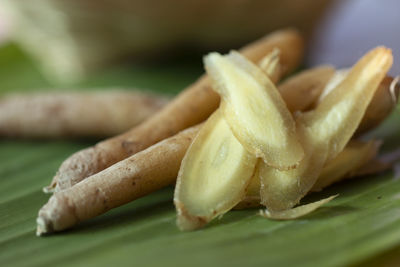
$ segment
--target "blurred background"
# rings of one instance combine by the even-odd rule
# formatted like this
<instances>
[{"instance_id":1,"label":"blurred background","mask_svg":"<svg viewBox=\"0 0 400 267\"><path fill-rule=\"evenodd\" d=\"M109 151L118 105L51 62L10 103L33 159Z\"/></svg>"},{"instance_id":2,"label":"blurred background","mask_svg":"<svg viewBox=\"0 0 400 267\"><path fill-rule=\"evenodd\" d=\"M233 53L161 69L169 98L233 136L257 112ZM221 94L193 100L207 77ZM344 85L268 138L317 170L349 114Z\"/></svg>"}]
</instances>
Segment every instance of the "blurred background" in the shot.
<instances>
[{"instance_id":1,"label":"blurred background","mask_svg":"<svg viewBox=\"0 0 400 267\"><path fill-rule=\"evenodd\" d=\"M188 79L193 79L202 71L201 56L209 51L226 51L232 48L237 48L274 30L284 27L295 27L304 33L308 42L308 50L304 65L309 66L324 63L331 63L338 67L346 67L352 64L364 53L372 47L383 44L393 49L395 58L400 56L400 38L397 32L397 27L400 23L400 18L397 13L400 8L400 2L396 0L318 0L283 0L279 1L267 0L222 0L218 1L198 0L181 1L177 0L130 1L126 0L38 0L34 1L16 0L0 0L0 87L17 87L21 83L16 80L26 79L31 82L31 87L42 86L81 85L93 81L106 80L117 84L133 78L141 86L141 72L165 71L166 75L183 71ZM399 61L397 60L391 72L392 76L400 73ZM17 69L16 62L25 63ZM31 74L39 68L39 73ZM153 86L145 82L143 86Z\"/></svg>"},{"instance_id":2,"label":"blurred background","mask_svg":"<svg viewBox=\"0 0 400 267\"><path fill-rule=\"evenodd\" d=\"M307 41L307 51L302 68L327 63L340 67L350 67L368 50L380 44L392 48L395 60L390 75L400 75L399 0L181 0L0 0L0 94L17 91L80 89L136 88L174 95L203 74L202 56L211 51L225 52L231 49L236 49L272 31L285 27L295 27L303 33ZM162 192L153 199L147 199L110 214L109 220L103 218L80 231L50 239L35 239L33 232L37 210L48 200L39 190L46 184L66 157L78 150L93 144L86 141L39 141L0 140L0 182L0 199L3 217L0 216L0 241L3 245L3 254L27 264L27 259L50 264L56 259L78 260L87 255L98 256L109 250L121 260L118 253L122 252L131 257L136 244L146 241L144 236L150 231L164 238L171 238L167 233L164 237L157 223L147 230L140 225L153 220L151 213L158 214L160 210L172 210L169 191ZM340 227L354 220L350 208L332 210L339 223L342 215L348 214L336 230L328 224L324 232L332 230L332 234L343 233L338 239L317 248L316 253L326 248L326 255L338 255L344 259L351 258L355 242L366 244L362 253L357 249L355 256L370 254L374 256L398 242L398 238L395 234L383 242L380 234L398 233L397 218L398 207L392 206L383 194L383 204L377 204L373 189L370 198L361 198L361 203L374 203L371 213L363 213L361 227L371 223L366 235L354 235L354 239L347 239L359 229L353 227ZM380 135L391 147L398 142L398 111ZM398 267L399 245L386 258L394 257ZM389 193L398 188L395 183L385 183ZM300 250L321 245L311 240ZM372 180L371 186L391 177L387 176ZM289 230L294 232L306 225L301 222ZM284 244L281 238L275 238L278 250ZM361 184L360 189L352 192L361 194L368 185ZM380 257L377 264L362 264L359 266L379 266L383 262ZM227 223L229 234L237 230ZM137 226L132 219L139 223L139 233L132 230ZM322 213L322 219L329 217L329 210ZM351 197L351 188L342 195ZM227 247L226 239L218 248ZM309 236L301 237L300 242L307 241ZM316 236L323 234L317 226ZM210 234L219 236L217 228ZM379 187L379 200L384 191ZM167 253L171 250L158 246ZM147 250L152 255L158 255L152 250ZM164 244L180 243L168 241ZM262 237L270 238L264 232ZM377 247L381 250L371 253ZM262 256L266 250L259 250ZM231 218L242 216L233 214ZM311 254L299 255L303 258ZM373 239L377 240L372 247Z\"/></svg>"}]
</instances>

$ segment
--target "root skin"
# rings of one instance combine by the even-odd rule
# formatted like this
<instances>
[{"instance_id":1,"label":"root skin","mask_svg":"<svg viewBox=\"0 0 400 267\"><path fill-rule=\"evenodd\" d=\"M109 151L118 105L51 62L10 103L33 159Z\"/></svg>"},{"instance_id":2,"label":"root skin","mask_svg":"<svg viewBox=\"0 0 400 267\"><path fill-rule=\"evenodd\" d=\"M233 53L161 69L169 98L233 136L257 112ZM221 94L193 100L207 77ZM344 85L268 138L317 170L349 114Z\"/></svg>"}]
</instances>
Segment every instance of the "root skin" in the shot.
<instances>
[{"instance_id":1,"label":"root skin","mask_svg":"<svg viewBox=\"0 0 400 267\"><path fill-rule=\"evenodd\" d=\"M0 97L0 136L19 138L41 139L48 138L102 138L112 136L121 133L142 122L159 110L169 102L167 98L149 94L125 90L109 90L111 91L79 92L40 92L28 94L10 94Z\"/></svg>"},{"instance_id":2,"label":"root skin","mask_svg":"<svg viewBox=\"0 0 400 267\"><path fill-rule=\"evenodd\" d=\"M55 191L63 190L93 174L94 174L166 138L173 135L182 130L197 124L205 120L219 106L219 96L211 89L209 78L203 75L199 80L187 88L159 112L138 126L133 128L125 133L99 143L96 146L88 148L74 154L63 163L53 180L52 184L48 189L50 192L55 186ZM294 70L302 60L304 49L304 43L302 38L297 31L290 29L275 32L242 48L240 52L252 61L257 63L267 54L275 48L279 48L280 52L280 57L281 71L282 75Z\"/></svg>"},{"instance_id":3,"label":"root skin","mask_svg":"<svg viewBox=\"0 0 400 267\"><path fill-rule=\"evenodd\" d=\"M177 176L181 161L188 147L199 129L200 125L183 131L172 137L162 141L106 169L63 191L54 193L47 203L39 212L37 220L38 226L37 231L37 235L42 235L66 229L80 222L101 214L111 209L119 206L141 197L161 188L174 183Z\"/></svg>"}]
</instances>

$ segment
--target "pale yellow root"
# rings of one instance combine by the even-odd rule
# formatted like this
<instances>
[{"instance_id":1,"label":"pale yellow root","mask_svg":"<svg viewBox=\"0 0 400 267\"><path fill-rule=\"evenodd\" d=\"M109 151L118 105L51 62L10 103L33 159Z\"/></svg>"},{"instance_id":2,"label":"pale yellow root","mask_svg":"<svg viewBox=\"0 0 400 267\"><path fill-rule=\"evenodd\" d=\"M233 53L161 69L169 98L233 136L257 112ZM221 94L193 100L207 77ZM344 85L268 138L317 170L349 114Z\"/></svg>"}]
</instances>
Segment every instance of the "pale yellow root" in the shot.
<instances>
[{"instance_id":1,"label":"pale yellow root","mask_svg":"<svg viewBox=\"0 0 400 267\"><path fill-rule=\"evenodd\" d=\"M184 129L204 121L219 106L219 96L211 89L209 80L207 76L203 76L196 82L187 88L181 93L163 109L147 120L145 122L123 134L99 143L96 146L85 149L74 154L63 162L47 191L57 191L65 189L77 183L85 178L98 172L148 147L157 142L175 134ZM247 46L240 50L241 53L252 61L257 63L267 54L275 48L280 49L280 57L281 71L282 75L286 74L296 68L302 59L304 48L303 40L297 31L289 29L275 32Z\"/></svg>"},{"instance_id":2,"label":"pale yellow root","mask_svg":"<svg viewBox=\"0 0 400 267\"><path fill-rule=\"evenodd\" d=\"M320 191L330 185L341 181L348 178L356 177L365 175L365 165L370 165L377 166L374 159L376 156L381 142L377 141L362 142L353 139L338 156L325 165L317 181L312 188L311 191ZM260 180L255 174L252 179L246 191L246 197L233 209L243 209L257 207L261 206L260 190L261 186ZM370 169L369 174L377 173L381 171L381 169Z\"/></svg>"},{"instance_id":3,"label":"pale yellow root","mask_svg":"<svg viewBox=\"0 0 400 267\"><path fill-rule=\"evenodd\" d=\"M66 229L80 222L96 216L161 188L174 182L177 176L181 161L188 147L192 141L200 126L200 125L185 130L172 137L164 140L90 177L68 189L55 193L49 200L47 204L40 209L37 220L37 235L41 235Z\"/></svg>"},{"instance_id":4,"label":"pale yellow root","mask_svg":"<svg viewBox=\"0 0 400 267\"><path fill-rule=\"evenodd\" d=\"M355 176L359 176L363 174L364 165L371 163L376 157L378 153L379 148L382 142L373 140L368 142L363 142L354 140L349 142L344 150L335 158L327 163L324 167L318 179L310 191L320 191L325 188L344 179L350 178Z\"/></svg>"},{"instance_id":5,"label":"pale yellow root","mask_svg":"<svg viewBox=\"0 0 400 267\"><path fill-rule=\"evenodd\" d=\"M391 50L384 47L377 47L366 54L353 66L346 78L319 103L316 108L297 117L299 137L305 151L305 156L296 169L284 172L274 169L262 164L259 173L262 185L260 192L262 203L271 211L279 211L289 209L298 204L302 197L310 190L317 179L325 163L334 158L346 145L357 129L375 93L391 66L393 61Z\"/></svg>"},{"instance_id":6,"label":"pale yellow root","mask_svg":"<svg viewBox=\"0 0 400 267\"><path fill-rule=\"evenodd\" d=\"M296 207L288 210L280 211L270 211L266 209L264 210L260 210L260 215L266 218L273 220L291 220L299 218L304 216L314 211L323 205L329 202L339 195L333 195L333 196L314 202Z\"/></svg>"},{"instance_id":7,"label":"pale yellow root","mask_svg":"<svg viewBox=\"0 0 400 267\"><path fill-rule=\"evenodd\" d=\"M243 199L246 193L246 188L253 174L257 160L256 156L247 151L234 136L222 113L221 107L210 116L210 117L204 124L188 149L182 161L175 188L174 201L177 213L177 226L181 231L194 230L203 227L213 219L223 215Z\"/></svg>"},{"instance_id":8,"label":"pale yellow root","mask_svg":"<svg viewBox=\"0 0 400 267\"><path fill-rule=\"evenodd\" d=\"M112 136L123 132L145 120L163 107L168 102L167 98L133 91L112 90L110 91L74 92L45 92L25 94L11 94L0 97L0 136L27 138L53 138L76 137L94 137L98 138Z\"/></svg>"},{"instance_id":9,"label":"pale yellow root","mask_svg":"<svg viewBox=\"0 0 400 267\"><path fill-rule=\"evenodd\" d=\"M400 90L400 86L398 83L399 76L395 79L387 75L382 81L377 89L371 102L368 107L361 123L355 134L357 136L368 131L373 128L377 127L394 109L396 106L398 101ZM337 71L322 92L320 92L320 97L314 102L312 106L314 107L318 105L330 91L342 81L343 81L349 72L348 68Z\"/></svg>"},{"instance_id":10,"label":"pale yellow root","mask_svg":"<svg viewBox=\"0 0 400 267\"><path fill-rule=\"evenodd\" d=\"M221 102L220 109L233 134L244 148L256 157L260 158L270 166L283 170L295 168L304 155L304 151L298 140L295 121L279 91L276 86L270 79L268 75L257 66L235 51L231 51L230 53L224 56L218 53L211 53L204 57L204 62L205 68L213 83L213 88L221 97ZM271 70L275 74L280 64L276 64Z\"/></svg>"}]
</instances>

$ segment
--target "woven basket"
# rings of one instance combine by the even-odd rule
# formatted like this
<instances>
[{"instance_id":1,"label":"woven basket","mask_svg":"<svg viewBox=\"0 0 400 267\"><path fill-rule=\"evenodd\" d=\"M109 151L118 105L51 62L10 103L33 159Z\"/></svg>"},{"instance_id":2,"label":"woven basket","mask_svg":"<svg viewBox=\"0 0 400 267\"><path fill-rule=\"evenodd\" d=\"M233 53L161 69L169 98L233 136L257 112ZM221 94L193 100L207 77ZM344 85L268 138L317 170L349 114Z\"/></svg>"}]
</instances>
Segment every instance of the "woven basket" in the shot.
<instances>
[{"instance_id":1,"label":"woven basket","mask_svg":"<svg viewBox=\"0 0 400 267\"><path fill-rule=\"evenodd\" d=\"M282 27L294 26L308 34L331 0L283 0L279 1L271 0L186 0L57 0L1 0L11 20L13 39L37 59L50 78L68 81L73 81L81 78L92 71L125 58L146 57L181 46L185 46L211 50L226 47L233 47L252 40L268 32Z\"/></svg>"}]
</instances>

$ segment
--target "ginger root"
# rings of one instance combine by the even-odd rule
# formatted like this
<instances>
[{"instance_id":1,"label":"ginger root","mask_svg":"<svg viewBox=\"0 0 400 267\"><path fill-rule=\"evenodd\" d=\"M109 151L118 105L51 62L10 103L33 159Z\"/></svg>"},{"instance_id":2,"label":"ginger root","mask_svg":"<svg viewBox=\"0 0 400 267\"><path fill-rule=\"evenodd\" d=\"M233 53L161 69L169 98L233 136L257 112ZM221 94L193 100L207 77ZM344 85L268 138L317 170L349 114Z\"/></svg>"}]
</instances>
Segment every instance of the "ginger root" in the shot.
<instances>
[{"instance_id":1,"label":"ginger root","mask_svg":"<svg viewBox=\"0 0 400 267\"><path fill-rule=\"evenodd\" d=\"M288 109L276 88L260 68L234 52L224 56L214 53L205 58L206 71L214 82L214 88L222 98L220 110L223 117L219 117L219 111L206 122L207 128L202 129L185 155L179 174L174 200L177 211L177 224L181 230L192 230L203 226L213 218L228 211L239 202L251 177L252 170L256 170L255 179L261 179L260 191L261 203L266 206L265 216L275 218L294 218L310 212L323 202L292 209L310 190L320 175L325 164L337 156L344 148L358 127L372 98L393 62L392 51L384 47L377 47L358 61L342 81L311 111L296 115L297 128ZM288 150L285 145L293 149L292 153L297 157L297 141L302 152L298 167L285 169L281 165L271 164L275 160L281 164L293 163L288 153L280 155ZM255 167L256 157L260 158L258 168ZM264 146L268 156L263 154Z\"/></svg>"},{"instance_id":2,"label":"ginger root","mask_svg":"<svg viewBox=\"0 0 400 267\"><path fill-rule=\"evenodd\" d=\"M194 126L156 144L90 177L68 189L54 193L46 204L40 209L37 220L37 235L41 235L66 229L80 222L101 214L115 207L117 207L175 182L182 159L188 147L197 133L200 126Z\"/></svg>"},{"instance_id":3,"label":"ginger root","mask_svg":"<svg viewBox=\"0 0 400 267\"><path fill-rule=\"evenodd\" d=\"M182 161L175 188L174 201L177 211L177 224L180 230L193 230L202 227L213 219L223 214L231 209L244 198L247 186L253 174L257 159L254 155L248 152L237 140L223 116L222 111L218 108L204 124L188 149ZM228 186L233 183L236 186Z\"/></svg>"},{"instance_id":4,"label":"ginger root","mask_svg":"<svg viewBox=\"0 0 400 267\"><path fill-rule=\"evenodd\" d=\"M38 220L38 234L44 234L69 228L81 221L94 217L111 209L155 191L166 185L174 183L180 166L185 153L201 126L196 126L180 133L126 159L112 166L61 192L56 192L45 206L40 210ZM289 85L285 82L277 88L280 92L284 84L286 94L282 94L285 101L290 105L293 98L287 97L290 93L298 88L318 88L322 92L323 86L319 83L314 83L317 78L304 79L301 73L292 77ZM305 93L303 99L304 103L309 103L316 100L319 94L309 94ZM374 120L363 120L363 123L371 123L375 126ZM260 203L259 193L256 202ZM303 104L299 102L299 106L307 107ZM380 96L376 93L373 99ZM320 71L314 71L316 76ZM380 100L375 103L385 103ZM70 187L70 183L64 187ZM313 69L308 71L312 73Z\"/></svg>"},{"instance_id":5,"label":"ginger root","mask_svg":"<svg viewBox=\"0 0 400 267\"><path fill-rule=\"evenodd\" d=\"M384 47L377 47L366 54L356 63L341 83L337 86L312 110L302 114L297 117L299 137L305 150L305 156L296 169L285 171L280 171L263 164L259 164L258 173L261 182L261 202L271 211L280 211L293 208L310 190L318 178L325 163L336 157L342 151L357 129L379 85L392 65L393 59L391 51Z\"/></svg>"},{"instance_id":6,"label":"ginger root","mask_svg":"<svg viewBox=\"0 0 400 267\"><path fill-rule=\"evenodd\" d=\"M89 219L128 202L155 191L166 185L174 183L176 179L182 160L189 146L199 130L201 126L199 125L188 129L170 138L160 142L108 168L63 191L55 193L39 213L38 226L38 233L39 235L63 230L69 228L82 221ZM256 199L250 200L251 194L248 194L245 200L250 203L242 202L234 208L240 208L254 206L258 206L260 202L260 198L258 193ZM315 79L303 79L299 74L290 78L294 81L298 80L302 87L312 87L305 84ZM106 203L96 200L100 196L104 202L104 195L99 194L105 190L112 202L107 200ZM383 169L379 168L368 172L369 174L381 171ZM69 207L74 207L79 213L79 215L74 216L74 211ZM375 123L372 121L363 121L363 123ZM296 90L297 86L293 86L291 90ZM304 101L310 102L305 96ZM375 93L374 98L380 96ZM131 166L140 166L135 169ZM382 103L380 100L375 103ZM292 84L298 84L296 81ZM66 185L67 188L72 185Z\"/></svg>"},{"instance_id":7,"label":"ginger root","mask_svg":"<svg viewBox=\"0 0 400 267\"><path fill-rule=\"evenodd\" d=\"M46 92L26 94L11 94L0 97L0 136L26 138L50 138L93 137L98 138L112 136L121 133L142 122L167 104L168 99L164 97L132 91L112 90L113 91L78 92Z\"/></svg>"},{"instance_id":8,"label":"ginger root","mask_svg":"<svg viewBox=\"0 0 400 267\"><path fill-rule=\"evenodd\" d=\"M213 219L223 214L231 209L243 199L249 182L253 175L257 160L256 156L245 149L235 136L222 113L225 100L223 97L221 107L215 111L205 123L188 149L182 161L175 188L174 201L177 211L177 225L182 230L193 230L203 226ZM230 67L234 66L235 62L223 61L223 57L216 54L213 59L208 56L204 59L210 68L216 68L215 56L222 63L222 67L226 72L222 73L217 69L210 77L214 80L214 75L221 75L228 79L237 78L236 83L244 82L243 88L249 88L249 84L242 80L248 78L253 81L246 71L240 68L238 72L230 73ZM280 70L278 49L265 56L260 65L259 74L271 83L268 78L278 79ZM258 93L264 95L263 87ZM236 186L228 186L232 183Z\"/></svg>"},{"instance_id":9,"label":"ginger root","mask_svg":"<svg viewBox=\"0 0 400 267\"><path fill-rule=\"evenodd\" d=\"M366 165L375 164L378 152L381 142L373 140L374 141L365 142L356 140L352 140L347 145L342 152L338 154L336 158L327 163L323 168L316 182L311 189L312 192L319 191L333 184L349 178L358 177L365 175ZM260 179L254 174L246 191L246 197L233 209L242 209L256 207L261 207L260 190L261 186ZM383 168L377 168L370 171L368 174L377 173L384 170ZM384 166L386 169L390 167L390 163Z\"/></svg>"},{"instance_id":10,"label":"ginger root","mask_svg":"<svg viewBox=\"0 0 400 267\"><path fill-rule=\"evenodd\" d=\"M70 185L75 184L89 176L94 174L150 146L155 143L175 134L184 129L204 121L212 112L216 110L219 104L219 96L214 92L210 86L210 82L208 76L202 76L199 80L187 88L159 112L141 124L118 136L103 141L92 147L85 149L74 154L62 163L51 184L46 190L49 191L66 189ZM285 75L296 68L300 62L303 56L304 48L303 40L297 31L289 29L275 32L270 34L265 37L246 46L240 50L243 55L252 61L256 63L275 48L280 49L280 67L281 75Z\"/></svg>"},{"instance_id":11,"label":"ginger root","mask_svg":"<svg viewBox=\"0 0 400 267\"><path fill-rule=\"evenodd\" d=\"M257 157L262 159L267 164L276 168L283 170L294 168L305 154L297 138L295 122L284 100L276 87L267 75L258 67L246 59L235 51L231 51L228 55L224 56L217 53L211 53L205 57L205 67L209 76L213 80L213 89L221 95L221 109L226 121L237 139L246 149Z\"/></svg>"}]
</instances>

